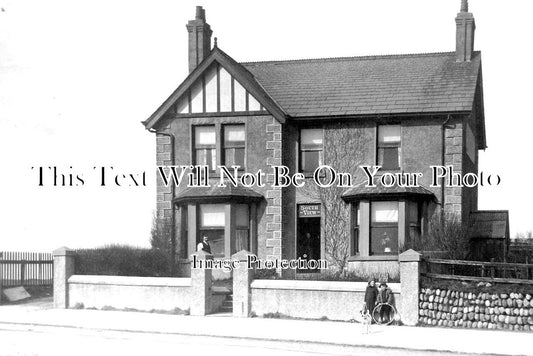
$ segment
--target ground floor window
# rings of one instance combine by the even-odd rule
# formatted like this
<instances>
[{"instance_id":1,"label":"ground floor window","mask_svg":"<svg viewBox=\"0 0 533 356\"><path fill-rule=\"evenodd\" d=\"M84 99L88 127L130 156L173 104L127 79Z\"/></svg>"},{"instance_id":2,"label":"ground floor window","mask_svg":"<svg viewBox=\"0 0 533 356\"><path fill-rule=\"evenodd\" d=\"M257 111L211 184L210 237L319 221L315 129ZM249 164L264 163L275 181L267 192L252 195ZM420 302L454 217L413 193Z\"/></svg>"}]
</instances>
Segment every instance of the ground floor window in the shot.
<instances>
[{"instance_id":1,"label":"ground floor window","mask_svg":"<svg viewBox=\"0 0 533 356\"><path fill-rule=\"evenodd\" d=\"M215 258L221 258L225 256L225 220L226 222L225 213L225 204L201 204L199 207L199 235L197 239L197 243L201 242L204 235L209 238L209 243L211 247L211 252Z\"/></svg>"},{"instance_id":2,"label":"ground floor window","mask_svg":"<svg viewBox=\"0 0 533 356\"><path fill-rule=\"evenodd\" d=\"M257 233L256 213L257 209L256 203L243 204L242 202L228 202L212 204L192 203L188 204L186 209L182 209L182 228L185 234L188 248L184 251L189 255L196 252L198 244L202 241L204 236L208 237L211 253L214 258L228 258L235 253L242 250L246 250L257 254L257 243L256 239Z\"/></svg>"},{"instance_id":3,"label":"ground floor window","mask_svg":"<svg viewBox=\"0 0 533 356\"><path fill-rule=\"evenodd\" d=\"M377 255L398 254L398 201L378 201L376 202L371 202L371 213L370 236L370 255Z\"/></svg>"},{"instance_id":4,"label":"ground floor window","mask_svg":"<svg viewBox=\"0 0 533 356\"><path fill-rule=\"evenodd\" d=\"M360 243L359 239L360 233L360 213L359 204L357 203L353 205L352 221L353 221L352 227L353 225L353 230L351 248L351 255L358 255L360 251L359 247Z\"/></svg>"},{"instance_id":5,"label":"ground floor window","mask_svg":"<svg viewBox=\"0 0 533 356\"><path fill-rule=\"evenodd\" d=\"M235 224L236 228L235 231L235 250L238 251L245 250L250 251L249 226L249 206L246 204L237 204L235 211Z\"/></svg>"}]
</instances>

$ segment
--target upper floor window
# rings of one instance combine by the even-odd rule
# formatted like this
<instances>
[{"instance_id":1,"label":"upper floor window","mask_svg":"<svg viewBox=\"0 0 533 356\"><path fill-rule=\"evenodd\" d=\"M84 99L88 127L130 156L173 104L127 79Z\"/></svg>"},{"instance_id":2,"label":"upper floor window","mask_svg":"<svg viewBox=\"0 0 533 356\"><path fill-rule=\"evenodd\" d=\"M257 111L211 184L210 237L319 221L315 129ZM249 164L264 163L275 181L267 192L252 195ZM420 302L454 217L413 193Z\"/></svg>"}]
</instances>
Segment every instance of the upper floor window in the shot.
<instances>
[{"instance_id":1,"label":"upper floor window","mask_svg":"<svg viewBox=\"0 0 533 356\"><path fill-rule=\"evenodd\" d=\"M323 165L323 130L320 128L312 128L308 129L300 129L300 171L306 173L313 173L319 166Z\"/></svg>"},{"instance_id":2,"label":"upper floor window","mask_svg":"<svg viewBox=\"0 0 533 356\"><path fill-rule=\"evenodd\" d=\"M400 125L382 125L378 127L377 164L382 167L383 170L400 170L401 154L401 129Z\"/></svg>"},{"instance_id":3,"label":"upper floor window","mask_svg":"<svg viewBox=\"0 0 533 356\"><path fill-rule=\"evenodd\" d=\"M243 170L245 166L245 126L241 124L241 125L223 125L224 137L224 160L223 164L228 167L234 166L238 166Z\"/></svg>"},{"instance_id":4,"label":"upper floor window","mask_svg":"<svg viewBox=\"0 0 533 356\"><path fill-rule=\"evenodd\" d=\"M370 249L370 255L381 255L394 254L398 253L398 210L399 206L398 201L376 201L371 203Z\"/></svg>"},{"instance_id":5,"label":"upper floor window","mask_svg":"<svg viewBox=\"0 0 533 356\"><path fill-rule=\"evenodd\" d=\"M211 170L215 170L217 164L216 151L216 137L215 126L214 125L210 126L194 126L194 165L205 165L209 166Z\"/></svg>"}]
</instances>

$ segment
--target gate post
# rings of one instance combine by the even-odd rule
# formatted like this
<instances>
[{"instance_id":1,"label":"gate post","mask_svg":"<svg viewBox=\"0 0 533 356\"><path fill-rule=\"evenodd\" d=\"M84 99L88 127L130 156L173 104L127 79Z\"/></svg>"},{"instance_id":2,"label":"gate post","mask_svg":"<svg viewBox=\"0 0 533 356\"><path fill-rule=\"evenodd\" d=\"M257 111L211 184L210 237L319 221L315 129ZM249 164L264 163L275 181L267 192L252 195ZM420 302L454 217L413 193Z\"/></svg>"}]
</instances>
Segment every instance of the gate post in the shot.
<instances>
[{"instance_id":1,"label":"gate post","mask_svg":"<svg viewBox=\"0 0 533 356\"><path fill-rule=\"evenodd\" d=\"M53 251L54 269L53 294L54 304L54 308L59 308L63 309L69 307L68 292L68 280L74 273L74 251L66 247L62 247Z\"/></svg>"},{"instance_id":2,"label":"gate post","mask_svg":"<svg viewBox=\"0 0 533 356\"><path fill-rule=\"evenodd\" d=\"M206 268L205 263L214 259L212 255L203 251L199 251L191 256L191 288L190 315L204 316L210 312L212 276L212 272L210 268ZM194 263L195 261L202 265L195 268Z\"/></svg>"},{"instance_id":3,"label":"gate post","mask_svg":"<svg viewBox=\"0 0 533 356\"><path fill-rule=\"evenodd\" d=\"M251 267L253 268L248 268L247 264L249 256L252 258L256 257L252 253L245 250L241 250L232 256L232 260L239 261L239 267L233 270L233 317L249 317L251 310L251 296L250 294L251 290L250 285L254 277L255 267L255 263Z\"/></svg>"},{"instance_id":4,"label":"gate post","mask_svg":"<svg viewBox=\"0 0 533 356\"><path fill-rule=\"evenodd\" d=\"M1 262L3 259L3 254L4 253L0 252L0 306L2 304L3 294L3 290L2 286L3 282L3 263L1 263Z\"/></svg>"},{"instance_id":5,"label":"gate post","mask_svg":"<svg viewBox=\"0 0 533 356\"><path fill-rule=\"evenodd\" d=\"M415 326L418 322L418 299L420 282L420 266L422 258L421 254L411 249L399 255L400 269L401 297L401 319L404 324L410 326Z\"/></svg>"}]
</instances>

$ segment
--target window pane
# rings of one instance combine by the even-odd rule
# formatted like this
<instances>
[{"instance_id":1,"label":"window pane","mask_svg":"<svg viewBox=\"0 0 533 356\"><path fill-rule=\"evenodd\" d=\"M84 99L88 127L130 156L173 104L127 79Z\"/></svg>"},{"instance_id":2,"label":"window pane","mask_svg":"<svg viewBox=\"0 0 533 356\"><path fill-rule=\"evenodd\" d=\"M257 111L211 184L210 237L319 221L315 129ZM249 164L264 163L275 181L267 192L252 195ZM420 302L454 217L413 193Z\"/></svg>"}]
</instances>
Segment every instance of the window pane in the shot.
<instances>
[{"instance_id":1,"label":"window pane","mask_svg":"<svg viewBox=\"0 0 533 356\"><path fill-rule=\"evenodd\" d=\"M196 152L196 160L195 164L198 165L207 165L213 171L216 167L216 149L197 149Z\"/></svg>"},{"instance_id":2,"label":"window pane","mask_svg":"<svg viewBox=\"0 0 533 356\"><path fill-rule=\"evenodd\" d=\"M236 206L236 226L239 227L246 227L246 229L249 225L249 206L246 204L239 204L237 205Z\"/></svg>"},{"instance_id":3,"label":"window pane","mask_svg":"<svg viewBox=\"0 0 533 356\"><path fill-rule=\"evenodd\" d=\"M244 148L230 148L225 150L225 165L229 167L234 166L239 166L242 170L245 166L244 161L245 152Z\"/></svg>"},{"instance_id":4,"label":"window pane","mask_svg":"<svg viewBox=\"0 0 533 356\"><path fill-rule=\"evenodd\" d=\"M211 252L215 258L225 258L224 229L217 229L215 230L199 230L200 240L204 236L208 236L211 249Z\"/></svg>"},{"instance_id":5,"label":"window pane","mask_svg":"<svg viewBox=\"0 0 533 356\"><path fill-rule=\"evenodd\" d=\"M304 151L301 153L302 157L302 170L306 172L312 172L317 168L319 167L320 163L320 151Z\"/></svg>"},{"instance_id":6,"label":"window pane","mask_svg":"<svg viewBox=\"0 0 533 356\"><path fill-rule=\"evenodd\" d=\"M233 252L238 252L242 250L246 250L249 251L249 237L248 239L249 234L248 229L238 229L236 230L235 251Z\"/></svg>"},{"instance_id":7,"label":"window pane","mask_svg":"<svg viewBox=\"0 0 533 356\"><path fill-rule=\"evenodd\" d=\"M213 145L213 147L216 143L216 140L215 127L213 126L196 126L195 129L195 144L197 147L201 145Z\"/></svg>"},{"instance_id":8,"label":"window pane","mask_svg":"<svg viewBox=\"0 0 533 356\"><path fill-rule=\"evenodd\" d=\"M371 221L378 223L398 223L398 202L371 202Z\"/></svg>"},{"instance_id":9,"label":"window pane","mask_svg":"<svg viewBox=\"0 0 533 356\"><path fill-rule=\"evenodd\" d=\"M352 255L358 254L359 252L359 229L357 226L354 230L352 247Z\"/></svg>"},{"instance_id":10,"label":"window pane","mask_svg":"<svg viewBox=\"0 0 533 356\"><path fill-rule=\"evenodd\" d=\"M322 148L323 140L323 130L321 129L302 129L301 132L301 145L302 149L311 148Z\"/></svg>"},{"instance_id":11,"label":"window pane","mask_svg":"<svg viewBox=\"0 0 533 356\"><path fill-rule=\"evenodd\" d=\"M235 145L244 145L245 143L245 129L244 125L228 125L224 126L224 137L225 143L226 145L231 144L232 146Z\"/></svg>"},{"instance_id":12,"label":"window pane","mask_svg":"<svg viewBox=\"0 0 533 356\"><path fill-rule=\"evenodd\" d=\"M375 255L388 254L393 254L398 253L398 230L397 226L395 227L371 227L371 254Z\"/></svg>"},{"instance_id":13,"label":"window pane","mask_svg":"<svg viewBox=\"0 0 533 356\"><path fill-rule=\"evenodd\" d=\"M200 207L200 227L204 228L207 227L225 227L225 204L201 204Z\"/></svg>"},{"instance_id":14,"label":"window pane","mask_svg":"<svg viewBox=\"0 0 533 356\"><path fill-rule=\"evenodd\" d=\"M412 224L419 224L419 210L418 203L413 202L409 202L409 222Z\"/></svg>"},{"instance_id":15,"label":"window pane","mask_svg":"<svg viewBox=\"0 0 533 356\"><path fill-rule=\"evenodd\" d=\"M400 125L384 125L378 127L378 142L381 143L399 143L401 140L401 130Z\"/></svg>"},{"instance_id":16,"label":"window pane","mask_svg":"<svg viewBox=\"0 0 533 356\"><path fill-rule=\"evenodd\" d=\"M399 159L399 147L385 147L383 148L379 148L378 153L378 165L382 166L382 169L387 170L396 170L400 168Z\"/></svg>"}]
</instances>

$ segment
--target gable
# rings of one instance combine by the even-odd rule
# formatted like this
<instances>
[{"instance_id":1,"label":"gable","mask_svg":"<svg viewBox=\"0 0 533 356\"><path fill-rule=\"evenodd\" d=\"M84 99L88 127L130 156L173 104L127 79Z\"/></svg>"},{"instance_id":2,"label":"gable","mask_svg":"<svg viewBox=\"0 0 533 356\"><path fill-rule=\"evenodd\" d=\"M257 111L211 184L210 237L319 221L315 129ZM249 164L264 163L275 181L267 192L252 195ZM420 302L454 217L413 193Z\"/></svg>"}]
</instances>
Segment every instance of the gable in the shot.
<instances>
[{"instance_id":1,"label":"gable","mask_svg":"<svg viewBox=\"0 0 533 356\"><path fill-rule=\"evenodd\" d=\"M164 115L170 112L183 115L198 115L204 113L227 113L243 111L260 112L267 112L275 117L278 122L284 123L287 116L284 111L249 71L221 50L215 46L211 52L188 76L179 86L143 124L149 130L153 130ZM255 110L257 106L259 102L259 109ZM231 111L227 111L231 106Z\"/></svg>"},{"instance_id":2,"label":"gable","mask_svg":"<svg viewBox=\"0 0 533 356\"><path fill-rule=\"evenodd\" d=\"M265 109L255 97L218 62L213 62L201 75L178 99L171 110L177 114L219 113L248 112L257 112L266 111Z\"/></svg>"}]
</instances>

